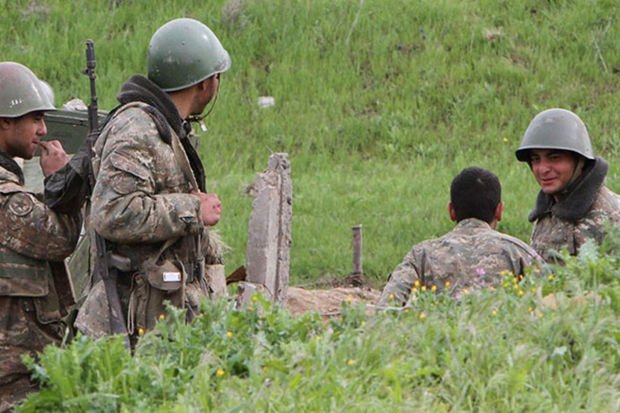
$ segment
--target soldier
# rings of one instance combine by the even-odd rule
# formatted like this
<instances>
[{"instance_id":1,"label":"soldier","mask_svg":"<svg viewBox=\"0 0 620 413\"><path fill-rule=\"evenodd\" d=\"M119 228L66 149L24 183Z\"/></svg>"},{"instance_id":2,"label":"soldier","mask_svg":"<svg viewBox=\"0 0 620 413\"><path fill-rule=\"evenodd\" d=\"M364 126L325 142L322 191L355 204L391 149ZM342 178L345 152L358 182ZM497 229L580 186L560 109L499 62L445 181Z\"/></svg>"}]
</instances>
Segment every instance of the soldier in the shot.
<instances>
[{"instance_id":1,"label":"soldier","mask_svg":"<svg viewBox=\"0 0 620 413\"><path fill-rule=\"evenodd\" d=\"M571 255L576 255L581 247L589 238L600 244L604 237L606 223L617 226L620 221L620 197L603 185L608 168L606 161L599 157L594 156L588 132L583 122L576 114L564 109L548 109L536 115L529 125L516 152L517 159L528 164L541 189L538 195L535 206L528 216L529 222L535 222L531 238L531 245L543 258L561 262L557 253L564 248Z\"/></svg>"},{"instance_id":2,"label":"soldier","mask_svg":"<svg viewBox=\"0 0 620 413\"><path fill-rule=\"evenodd\" d=\"M67 163L68 156L58 141L41 141L47 132L44 113L54 109L51 90L27 67L15 62L0 62L0 412L6 411L37 387L20 359L23 354L34 355L49 344L59 344L69 331L62 320L73 303L71 289L63 261L73 250L78 239L81 225L80 214L58 214L51 210L32 193L25 188L23 171L12 157L31 159L40 148L40 165L44 176L48 177Z\"/></svg>"},{"instance_id":3,"label":"soldier","mask_svg":"<svg viewBox=\"0 0 620 413\"><path fill-rule=\"evenodd\" d=\"M401 306L408 301L413 288L444 291L458 299L464 292L499 285L504 274L511 274L517 278L525 275L527 265L536 265L540 258L533 249L520 240L494 230L502 217L501 186L498 178L492 172L476 167L463 169L452 181L450 191L451 200L448 206L450 219L458 223L453 230L439 238L425 241L414 246L404 259L391 274L378 302L380 306L394 305Z\"/></svg>"},{"instance_id":4,"label":"soldier","mask_svg":"<svg viewBox=\"0 0 620 413\"><path fill-rule=\"evenodd\" d=\"M201 113L217 95L221 74L229 69L231 62L229 55L213 32L198 20L183 18L164 23L152 36L148 51L148 78L135 74L122 86L118 99L121 105L104 127L94 147L93 164L96 180L92 196L90 228L106 240L107 256L123 258L126 268L109 261L109 268L118 274L116 283L122 314L126 316L126 332L134 345L138 336L153 327L157 319L164 316L163 300L168 300L175 306L188 309L188 320L194 315L201 298L209 296L210 264L220 264L221 256L216 238L209 228L219 222L222 207L217 195L206 192L203 166L195 149L188 139L191 129L188 119L202 119ZM92 288L78 316L77 328L90 335L99 336L111 333L106 301L106 286L100 280Z\"/></svg>"}]
</instances>

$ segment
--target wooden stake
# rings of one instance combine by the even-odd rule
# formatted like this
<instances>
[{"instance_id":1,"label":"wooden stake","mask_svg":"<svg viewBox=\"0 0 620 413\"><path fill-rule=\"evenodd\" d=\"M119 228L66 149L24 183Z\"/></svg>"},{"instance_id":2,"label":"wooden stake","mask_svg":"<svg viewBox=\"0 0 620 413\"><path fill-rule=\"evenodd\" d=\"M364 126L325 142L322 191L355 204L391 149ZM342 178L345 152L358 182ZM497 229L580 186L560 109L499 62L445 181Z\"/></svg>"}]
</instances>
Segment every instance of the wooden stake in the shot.
<instances>
[{"instance_id":1,"label":"wooden stake","mask_svg":"<svg viewBox=\"0 0 620 413\"><path fill-rule=\"evenodd\" d=\"M357 275L363 275L362 258L362 224L352 227L352 234L353 256L353 270L352 274Z\"/></svg>"}]
</instances>

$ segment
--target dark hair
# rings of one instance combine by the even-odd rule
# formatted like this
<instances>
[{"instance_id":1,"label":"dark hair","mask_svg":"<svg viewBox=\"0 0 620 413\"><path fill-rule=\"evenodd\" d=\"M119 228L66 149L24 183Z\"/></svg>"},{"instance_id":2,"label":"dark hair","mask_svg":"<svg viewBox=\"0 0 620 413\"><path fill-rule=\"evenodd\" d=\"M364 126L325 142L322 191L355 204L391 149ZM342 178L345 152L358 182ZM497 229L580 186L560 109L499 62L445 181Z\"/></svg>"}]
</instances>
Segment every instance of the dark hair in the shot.
<instances>
[{"instance_id":1,"label":"dark hair","mask_svg":"<svg viewBox=\"0 0 620 413\"><path fill-rule=\"evenodd\" d=\"M469 218L477 218L488 223L492 222L495 216L495 211L497 206L501 200L501 185L497 176L491 172L482 168L476 167L470 167L462 170L452 181L450 191L451 202L455 212L457 222Z\"/></svg>"}]
</instances>

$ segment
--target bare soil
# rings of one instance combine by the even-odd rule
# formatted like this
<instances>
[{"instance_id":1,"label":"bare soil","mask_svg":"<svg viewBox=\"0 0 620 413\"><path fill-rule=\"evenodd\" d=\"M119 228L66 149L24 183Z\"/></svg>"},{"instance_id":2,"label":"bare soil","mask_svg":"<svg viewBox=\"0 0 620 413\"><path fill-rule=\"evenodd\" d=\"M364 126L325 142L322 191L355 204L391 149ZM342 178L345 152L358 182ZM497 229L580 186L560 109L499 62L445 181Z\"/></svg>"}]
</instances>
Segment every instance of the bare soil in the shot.
<instances>
[{"instance_id":1,"label":"bare soil","mask_svg":"<svg viewBox=\"0 0 620 413\"><path fill-rule=\"evenodd\" d=\"M291 313L296 315L304 313L308 311L315 311L324 317L330 317L339 315L342 302L373 304L379 297L380 291L369 288L361 287L338 287L331 289L305 289L297 287L289 287L287 295L287 307Z\"/></svg>"}]
</instances>

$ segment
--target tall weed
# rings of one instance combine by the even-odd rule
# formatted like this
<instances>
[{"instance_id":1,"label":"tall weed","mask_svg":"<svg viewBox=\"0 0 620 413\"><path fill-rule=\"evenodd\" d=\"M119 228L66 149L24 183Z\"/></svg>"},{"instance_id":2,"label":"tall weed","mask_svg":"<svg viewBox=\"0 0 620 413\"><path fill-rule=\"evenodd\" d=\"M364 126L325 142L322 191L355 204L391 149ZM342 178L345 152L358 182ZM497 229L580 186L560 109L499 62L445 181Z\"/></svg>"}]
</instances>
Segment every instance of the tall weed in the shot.
<instances>
[{"instance_id":1,"label":"tall weed","mask_svg":"<svg viewBox=\"0 0 620 413\"><path fill-rule=\"evenodd\" d=\"M43 381L43 388L17 409L22 412L49 411L208 411L382 412L387 411L615 411L620 407L617 396L620 385L620 322L617 298L608 292L619 290L618 253L591 245L577 257L566 257L566 266L553 267L550 273L531 274L521 281L508 274L500 288L463 295L459 302L428 289L415 292L405 310L386 310L370 315L365 307L343 303L342 317L325 321L312 311L298 318L257 295L247 310L237 310L227 301L203 302L203 314L187 325L182 311L170 308L167 318L142 338L133 357L122 347L122 341L115 337L94 341L81 336L64 349L48 347L37 362L29 361L35 376Z\"/></svg>"}]
</instances>

